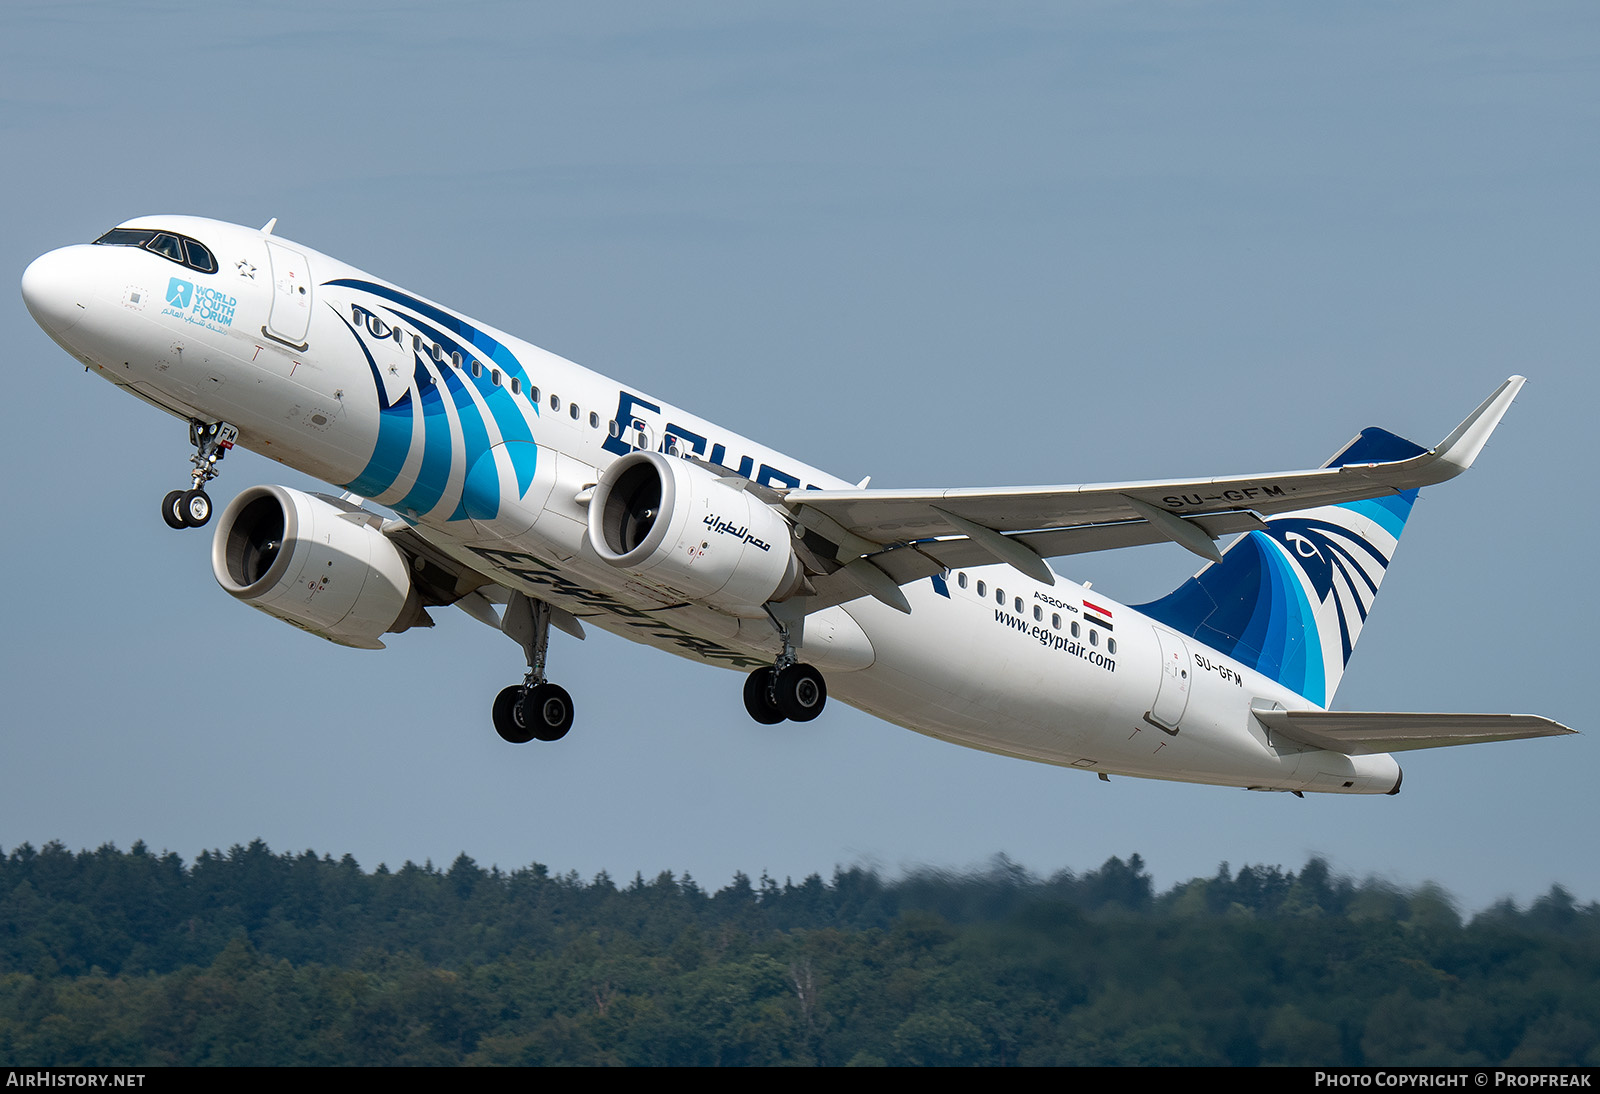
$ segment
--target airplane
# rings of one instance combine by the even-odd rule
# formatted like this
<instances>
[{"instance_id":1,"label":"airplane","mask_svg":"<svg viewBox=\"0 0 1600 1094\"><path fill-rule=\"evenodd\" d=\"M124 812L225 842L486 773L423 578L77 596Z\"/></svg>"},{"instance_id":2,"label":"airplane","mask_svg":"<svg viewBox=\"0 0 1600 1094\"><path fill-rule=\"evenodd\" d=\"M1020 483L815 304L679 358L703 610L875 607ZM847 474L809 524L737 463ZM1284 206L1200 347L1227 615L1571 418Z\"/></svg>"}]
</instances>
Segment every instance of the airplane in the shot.
<instances>
[{"instance_id":1,"label":"airplane","mask_svg":"<svg viewBox=\"0 0 1600 1094\"><path fill-rule=\"evenodd\" d=\"M1397 794L1403 778L1395 751L1574 733L1538 716L1335 711L1329 708L1419 491L1470 468L1525 381L1513 375L1431 450L1374 427L1360 432L1319 469L1251 475L1000 489L881 489L848 482L286 238L258 229L175 214L129 220L91 242L50 251L27 266L20 288L32 317L88 371L189 424L191 481L162 499L160 515L174 530L202 527L213 518L207 487L237 444L339 487L338 495L251 485L225 506L212 539L212 569L221 588L244 603L338 645L379 650L385 635L433 625L431 611L453 604L521 645L527 671L491 702L491 722L507 742L559 741L573 725L573 699L546 675L551 628L582 639L585 623L694 660L743 671L745 709L758 724L816 719L830 696L907 729L975 749L1092 772L1295 793ZM1046 558L1168 541L1203 557L1205 567L1168 596L1130 606L1057 576Z\"/></svg>"}]
</instances>

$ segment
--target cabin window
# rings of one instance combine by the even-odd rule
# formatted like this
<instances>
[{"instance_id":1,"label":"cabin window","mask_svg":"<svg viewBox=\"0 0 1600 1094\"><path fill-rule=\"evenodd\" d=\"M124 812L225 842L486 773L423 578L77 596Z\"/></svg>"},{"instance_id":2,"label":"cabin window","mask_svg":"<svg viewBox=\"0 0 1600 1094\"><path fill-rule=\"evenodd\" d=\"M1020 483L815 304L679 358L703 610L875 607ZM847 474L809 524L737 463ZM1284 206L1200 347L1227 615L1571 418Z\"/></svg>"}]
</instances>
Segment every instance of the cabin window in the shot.
<instances>
[{"instance_id":1,"label":"cabin window","mask_svg":"<svg viewBox=\"0 0 1600 1094\"><path fill-rule=\"evenodd\" d=\"M976 585L976 593L980 598L986 596L986 583L980 579Z\"/></svg>"},{"instance_id":2,"label":"cabin window","mask_svg":"<svg viewBox=\"0 0 1600 1094\"><path fill-rule=\"evenodd\" d=\"M1042 621L1043 617L1042 608L1036 604L1033 608L1033 614L1035 621Z\"/></svg>"},{"instance_id":3,"label":"cabin window","mask_svg":"<svg viewBox=\"0 0 1600 1094\"><path fill-rule=\"evenodd\" d=\"M1003 590L997 587L996 590L996 602L1002 606L1004 606L1006 598L1006 595Z\"/></svg>"},{"instance_id":4,"label":"cabin window","mask_svg":"<svg viewBox=\"0 0 1600 1094\"><path fill-rule=\"evenodd\" d=\"M613 438L620 438L621 434L621 426L614 420L609 420L607 428L609 436Z\"/></svg>"},{"instance_id":5,"label":"cabin window","mask_svg":"<svg viewBox=\"0 0 1600 1094\"><path fill-rule=\"evenodd\" d=\"M1061 616L1057 613L1052 613L1052 625L1053 629L1060 630L1062 626Z\"/></svg>"},{"instance_id":6,"label":"cabin window","mask_svg":"<svg viewBox=\"0 0 1600 1094\"><path fill-rule=\"evenodd\" d=\"M471 375L475 378L481 378L482 374L482 364L474 358L471 363Z\"/></svg>"},{"instance_id":7,"label":"cabin window","mask_svg":"<svg viewBox=\"0 0 1600 1094\"><path fill-rule=\"evenodd\" d=\"M1113 638L1108 638L1107 643L1107 652L1114 655L1117 651L1117 641Z\"/></svg>"},{"instance_id":8,"label":"cabin window","mask_svg":"<svg viewBox=\"0 0 1600 1094\"><path fill-rule=\"evenodd\" d=\"M1070 627L1070 632L1072 637L1076 638L1080 636L1081 630L1079 622L1073 621Z\"/></svg>"},{"instance_id":9,"label":"cabin window","mask_svg":"<svg viewBox=\"0 0 1600 1094\"><path fill-rule=\"evenodd\" d=\"M576 422L580 417L580 409L577 403L571 403L569 406L570 417Z\"/></svg>"},{"instance_id":10,"label":"cabin window","mask_svg":"<svg viewBox=\"0 0 1600 1094\"><path fill-rule=\"evenodd\" d=\"M494 386L501 386L501 374L499 369L491 369L491 381Z\"/></svg>"},{"instance_id":11,"label":"cabin window","mask_svg":"<svg viewBox=\"0 0 1600 1094\"><path fill-rule=\"evenodd\" d=\"M1097 629L1091 628L1089 632L1089 641L1091 646L1098 646L1099 642Z\"/></svg>"},{"instance_id":12,"label":"cabin window","mask_svg":"<svg viewBox=\"0 0 1600 1094\"><path fill-rule=\"evenodd\" d=\"M510 381L510 388L513 394L520 394L521 387L519 378L513 376Z\"/></svg>"},{"instance_id":13,"label":"cabin window","mask_svg":"<svg viewBox=\"0 0 1600 1094\"><path fill-rule=\"evenodd\" d=\"M561 401L559 396L552 393L549 399L549 404L552 411L559 411L561 406Z\"/></svg>"},{"instance_id":14,"label":"cabin window","mask_svg":"<svg viewBox=\"0 0 1600 1094\"><path fill-rule=\"evenodd\" d=\"M957 579L958 585L961 589L966 589L968 586L968 578L965 572L960 572Z\"/></svg>"},{"instance_id":15,"label":"cabin window","mask_svg":"<svg viewBox=\"0 0 1600 1094\"><path fill-rule=\"evenodd\" d=\"M1014 606L1014 611L1020 615L1024 612L1023 600L1019 597L1016 597L1013 602Z\"/></svg>"},{"instance_id":16,"label":"cabin window","mask_svg":"<svg viewBox=\"0 0 1600 1094\"><path fill-rule=\"evenodd\" d=\"M589 423L591 428L598 428L600 424L600 420L597 412L591 411L589 415Z\"/></svg>"},{"instance_id":17,"label":"cabin window","mask_svg":"<svg viewBox=\"0 0 1600 1094\"><path fill-rule=\"evenodd\" d=\"M532 402L536 404L540 401L541 397L540 389L536 386L531 386L529 390L529 397Z\"/></svg>"}]
</instances>

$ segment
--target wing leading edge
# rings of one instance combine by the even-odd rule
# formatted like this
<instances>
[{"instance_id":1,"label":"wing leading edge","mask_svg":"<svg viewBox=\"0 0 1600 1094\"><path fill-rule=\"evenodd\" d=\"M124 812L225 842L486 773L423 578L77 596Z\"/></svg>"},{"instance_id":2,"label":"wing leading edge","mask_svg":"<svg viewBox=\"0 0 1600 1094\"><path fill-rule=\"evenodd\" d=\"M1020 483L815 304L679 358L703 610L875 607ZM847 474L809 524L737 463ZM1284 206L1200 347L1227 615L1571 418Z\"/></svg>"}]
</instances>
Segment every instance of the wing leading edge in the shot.
<instances>
[{"instance_id":1,"label":"wing leading edge","mask_svg":"<svg viewBox=\"0 0 1600 1094\"><path fill-rule=\"evenodd\" d=\"M1216 537L1263 528L1260 516L1369 499L1444 482L1470 467L1526 381L1515 374L1504 382L1435 448L1385 462L1349 464L1299 471L1225 477L996 489L901 490L866 489L790 492L783 500L796 522L835 549L834 558L845 570L813 582L820 594L812 609L874 591L843 572L862 558L899 585L958 566L1003 562L1053 584L1042 558L1173 540L1204 558L1216 559Z\"/></svg>"}]
</instances>

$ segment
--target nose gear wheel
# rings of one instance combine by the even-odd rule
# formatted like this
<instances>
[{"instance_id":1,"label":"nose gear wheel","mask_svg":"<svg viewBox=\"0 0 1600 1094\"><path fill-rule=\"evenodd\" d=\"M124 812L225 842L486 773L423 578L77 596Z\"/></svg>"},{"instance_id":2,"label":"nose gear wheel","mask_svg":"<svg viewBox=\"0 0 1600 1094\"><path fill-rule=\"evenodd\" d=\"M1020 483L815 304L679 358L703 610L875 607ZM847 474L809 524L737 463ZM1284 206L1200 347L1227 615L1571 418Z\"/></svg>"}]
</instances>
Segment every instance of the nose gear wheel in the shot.
<instances>
[{"instance_id":1,"label":"nose gear wheel","mask_svg":"<svg viewBox=\"0 0 1600 1094\"><path fill-rule=\"evenodd\" d=\"M196 450L190 461L194 466L191 489L185 491L177 490L167 493L162 502L162 517L169 527L176 529L203 527L211 518L214 507L203 486L219 475L217 466L238 439L238 428L226 422L206 422L190 420L190 441Z\"/></svg>"}]
</instances>

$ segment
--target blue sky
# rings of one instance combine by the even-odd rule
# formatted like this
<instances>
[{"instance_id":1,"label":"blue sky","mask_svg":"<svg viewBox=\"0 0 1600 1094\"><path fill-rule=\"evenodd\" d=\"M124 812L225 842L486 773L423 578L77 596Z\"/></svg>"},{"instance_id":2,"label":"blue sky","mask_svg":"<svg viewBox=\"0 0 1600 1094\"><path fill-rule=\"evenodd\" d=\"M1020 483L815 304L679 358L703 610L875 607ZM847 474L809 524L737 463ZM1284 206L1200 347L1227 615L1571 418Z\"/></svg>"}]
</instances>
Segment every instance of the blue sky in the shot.
<instances>
[{"instance_id":1,"label":"blue sky","mask_svg":"<svg viewBox=\"0 0 1600 1094\"><path fill-rule=\"evenodd\" d=\"M1600 176L1600 9L1585 3L602 4L18 3L0 9L5 269L142 213L185 212L257 225L277 216L278 231L849 478L903 487L1081 482L1311 467L1369 423L1432 445L1510 372L1532 381L1470 476L1424 493L1337 699L1342 708L1540 712L1587 731L1594 618L1597 182ZM186 481L186 428L85 375L32 324L15 292L0 316L10 353L2 571L9 578L0 741L0 843L148 844L186 854L261 837L277 850L351 851L364 865L456 856L626 876L672 868L719 888L736 871L798 877L844 864L964 866L1000 851L1043 874L1139 851L1162 885L1244 861L1297 867L1316 852L1346 873L1441 883L1471 908L1563 883L1585 901L1600 898L1592 788L1595 736L1411 754L1398 798L1306 799L1085 775L956 749L836 705L810 726L755 727L741 709L738 678L603 636L553 642L551 673L575 695L580 725L557 747L505 747L488 728L489 700L522 671L517 647L456 611L372 654L335 648L238 606L211 579L208 534L173 534L156 513L161 495ZM1194 569L1178 547L1058 559L1058 570L1128 604L1161 595ZM212 492L219 503L256 482L313 483L263 458L236 452Z\"/></svg>"}]
</instances>

